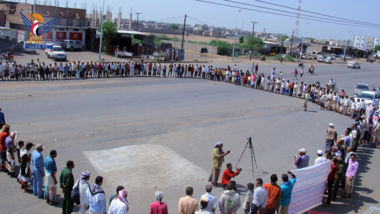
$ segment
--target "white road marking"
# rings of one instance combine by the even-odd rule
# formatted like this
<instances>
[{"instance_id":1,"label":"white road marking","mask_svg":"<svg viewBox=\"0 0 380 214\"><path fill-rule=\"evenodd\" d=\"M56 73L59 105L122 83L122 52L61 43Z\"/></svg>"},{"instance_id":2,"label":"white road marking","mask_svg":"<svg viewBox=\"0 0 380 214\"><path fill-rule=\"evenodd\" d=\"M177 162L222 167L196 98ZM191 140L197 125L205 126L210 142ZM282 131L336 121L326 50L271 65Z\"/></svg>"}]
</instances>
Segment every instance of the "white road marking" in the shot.
<instances>
[{"instance_id":1,"label":"white road marking","mask_svg":"<svg viewBox=\"0 0 380 214\"><path fill-rule=\"evenodd\" d=\"M100 175L101 174L105 179L105 182L111 182L120 185L126 185L130 188L140 189L151 188L154 186L168 186L182 184L187 184L196 180L207 181L208 173L193 163L189 161L171 149L161 145L150 144L148 145L134 145L111 149L95 151L84 151L83 153Z\"/></svg>"}]
</instances>

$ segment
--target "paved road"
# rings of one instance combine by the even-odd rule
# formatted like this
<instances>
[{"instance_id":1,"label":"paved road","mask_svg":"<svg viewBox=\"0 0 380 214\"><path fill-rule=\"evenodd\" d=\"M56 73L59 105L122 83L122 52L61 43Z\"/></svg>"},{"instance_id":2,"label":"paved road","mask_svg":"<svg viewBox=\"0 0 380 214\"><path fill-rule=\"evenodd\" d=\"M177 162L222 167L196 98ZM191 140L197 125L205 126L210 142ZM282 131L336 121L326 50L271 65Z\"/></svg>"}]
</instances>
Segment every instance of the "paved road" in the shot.
<instances>
[{"instance_id":1,"label":"paved road","mask_svg":"<svg viewBox=\"0 0 380 214\"><path fill-rule=\"evenodd\" d=\"M204 191L211 165L211 155L214 144L218 141L223 142L226 150L232 150L224 161L236 164L247 142L247 137L252 137L258 167L252 176L249 152L245 153L239 166L243 168L243 172L235 179L239 185L238 189L244 201L246 184L261 176L267 183L272 173L281 174L290 169L294 169L293 156L300 148L305 147L312 161L316 158L315 151L323 148L326 128L329 122L334 122L339 135L352 123L351 119L329 111L320 111L318 106L310 104L307 112L302 111L300 99L280 95L219 82L193 79L159 78L116 78L106 79L40 82L36 81L0 83L0 93L1 107L6 115L7 122L12 125L11 129L20 131L19 139L36 143L43 143L48 148L43 153L46 158L51 148L58 151L57 163L60 171L68 160L75 160L76 167L73 172L76 180L85 169L91 172L91 185L98 174L105 178L103 186L108 197L113 194L118 185L124 185L127 189L132 213L148 213L150 203L155 202L153 186L157 186L164 191L164 202L168 203L170 213L176 213L179 198L184 196L186 186L194 186L194 197L199 198ZM379 151L364 147L359 150L361 166L356 195L352 200L340 200L329 208L317 208L317 210L335 213L343 211L347 213L362 212L378 202L380 195L378 176L379 172ZM347 69L345 65L331 65L316 65L316 75L306 74L303 80L309 84L319 80L323 84L333 77L339 88L345 88L347 92L358 82L378 85L378 64L364 64L360 70ZM60 213L60 208L47 206L45 202L29 194L24 194L16 181L1 173L0 204L3 213ZM277 64L277 73L283 69L285 79L291 79L294 65L284 64ZM267 64L259 67L259 72L269 75L273 65ZM217 196L222 192L220 187L213 191ZM250 65L238 65L243 69L247 69Z\"/></svg>"}]
</instances>

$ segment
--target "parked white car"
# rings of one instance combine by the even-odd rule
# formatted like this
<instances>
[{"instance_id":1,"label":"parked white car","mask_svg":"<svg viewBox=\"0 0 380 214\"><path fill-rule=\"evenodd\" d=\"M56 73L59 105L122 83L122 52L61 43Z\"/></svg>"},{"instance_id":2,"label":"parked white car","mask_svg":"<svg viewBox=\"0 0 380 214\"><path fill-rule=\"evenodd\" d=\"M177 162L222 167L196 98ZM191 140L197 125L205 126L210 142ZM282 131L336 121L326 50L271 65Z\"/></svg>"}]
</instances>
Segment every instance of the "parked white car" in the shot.
<instances>
[{"instance_id":1,"label":"parked white car","mask_svg":"<svg viewBox=\"0 0 380 214\"><path fill-rule=\"evenodd\" d=\"M54 60L63 60L65 61L67 57L66 58L66 53L64 51L61 46L54 44L49 44L45 50L45 53L48 58L52 58Z\"/></svg>"},{"instance_id":2,"label":"parked white car","mask_svg":"<svg viewBox=\"0 0 380 214\"><path fill-rule=\"evenodd\" d=\"M348 67L349 68L360 69L360 64L359 64L355 61L348 61L347 65Z\"/></svg>"},{"instance_id":3,"label":"parked white car","mask_svg":"<svg viewBox=\"0 0 380 214\"><path fill-rule=\"evenodd\" d=\"M324 56L318 56L317 59L318 62L324 62L325 58Z\"/></svg>"},{"instance_id":4,"label":"parked white car","mask_svg":"<svg viewBox=\"0 0 380 214\"><path fill-rule=\"evenodd\" d=\"M327 57L324 61L326 63L331 64L332 62L332 58L331 57Z\"/></svg>"},{"instance_id":5,"label":"parked white car","mask_svg":"<svg viewBox=\"0 0 380 214\"><path fill-rule=\"evenodd\" d=\"M75 50L86 50L85 44L84 46L80 41L72 40L64 40L61 45L63 49L64 48L66 50L74 51Z\"/></svg>"},{"instance_id":6,"label":"parked white car","mask_svg":"<svg viewBox=\"0 0 380 214\"><path fill-rule=\"evenodd\" d=\"M377 106L379 105L380 95L378 91L364 91L355 96L355 98L364 99L366 106L368 103L372 103L372 105Z\"/></svg>"}]
</instances>

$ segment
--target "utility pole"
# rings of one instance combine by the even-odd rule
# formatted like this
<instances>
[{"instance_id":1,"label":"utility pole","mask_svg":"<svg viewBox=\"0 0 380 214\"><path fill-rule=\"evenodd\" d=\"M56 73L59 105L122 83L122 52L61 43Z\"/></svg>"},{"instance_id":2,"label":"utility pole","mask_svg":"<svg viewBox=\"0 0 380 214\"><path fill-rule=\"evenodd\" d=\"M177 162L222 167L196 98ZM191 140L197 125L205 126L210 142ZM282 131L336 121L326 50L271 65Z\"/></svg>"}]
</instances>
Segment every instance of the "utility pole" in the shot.
<instances>
[{"instance_id":1,"label":"utility pole","mask_svg":"<svg viewBox=\"0 0 380 214\"><path fill-rule=\"evenodd\" d=\"M185 33L186 19L187 15L185 13L184 24L183 29L182 40L181 49L184 49L184 39Z\"/></svg>"},{"instance_id":2,"label":"utility pole","mask_svg":"<svg viewBox=\"0 0 380 214\"><path fill-rule=\"evenodd\" d=\"M237 13L236 22L234 36L233 50L232 55L232 63L234 59L234 54L236 39L236 33L238 21L238 16L239 12L243 11L241 10L240 9Z\"/></svg>"},{"instance_id":3,"label":"utility pole","mask_svg":"<svg viewBox=\"0 0 380 214\"><path fill-rule=\"evenodd\" d=\"M102 14L101 19L101 35L100 39L99 52L99 62L101 62L101 55L102 45L103 31L104 21L103 19L105 0L103 0Z\"/></svg>"},{"instance_id":4,"label":"utility pole","mask_svg":"<svg viewBox=\"0 0 380 214\"><path fill-rule=\"evenodd\" d=\"M137 14L137 32L138 30L139 25L138 27L139 16L141 14L142 16L142 13L137 12L134 14Z\"/></svg>"},{"instance_id":5,"label":"utility pole","mask_svg":"<svg viewBox=\"0 0 380 214\"><path fill-rule=\"evenodd\" d=\"M292 53L292 47L294 35L294 31L293 31L291 39L291 42L290 53Z\"/></svg>"},{"instance_id":6,"label":"utility pole","mask_svg":"<svg viewBox=\"0 0 380 214\"><path fill-rule=\"evenodd\" d=\"M259 23L257 22L255 22L251 21L251 22L253 25L252 31L251 42L251 48L250 61L251 61L253 50L253 43L254 29L255 24Z\"/></svg>"},{"instance_id":7,"label":"utility pole","mask_svg":"<svg viewBox=\"0 0 380 214\"><path fill-rule=\"evenodd\" d=\"M346 61L346 52L349 41L350 40L347 40L345 45L344 54L344 61Z\"/></svg>"}]
</instances>

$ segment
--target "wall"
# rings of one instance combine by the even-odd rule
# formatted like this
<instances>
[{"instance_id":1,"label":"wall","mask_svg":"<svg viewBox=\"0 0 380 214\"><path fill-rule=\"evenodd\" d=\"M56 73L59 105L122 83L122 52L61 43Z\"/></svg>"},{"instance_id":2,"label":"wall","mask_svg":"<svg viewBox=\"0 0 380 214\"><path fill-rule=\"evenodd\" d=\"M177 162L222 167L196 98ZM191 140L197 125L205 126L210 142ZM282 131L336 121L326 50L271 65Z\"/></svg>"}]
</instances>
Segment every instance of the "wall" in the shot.
<instances>
[{"instance_id":1,"label":"wall","mask_svg":"<svg viewBox=\"0 0 380 214\"><path fill-rule=\"evenodd\" d=\"M1 27L5 27L6 23L6 16L5 11L1 10L0 11L0 25Z\"/></svg>"},{"instance_id":2,"label":"wall","mask_svg":"<svg viewBox=\"0 0 380 214\"><path fill-rule=\"evenodd\" d=\"M189 50L196 51L200 53L201 49L207 47L208 53L215 54L217 54L217 48L215 46L207 45L198 44L190 43L185 42L184 44L184 48L185 50ZM180 49L181 49L181 41L178 42L166 40L163 42L167 43L171 43L173 48Z\"/></svg>"},{"instance_id":3,"label":"wall","mask_svg":"<svg viewBox=\"0 0 380 214\"><path fill-rule=\"evenodd\" d=\"M84 20L82 19L86 19L86 10L84 9L69 8L63 7L59 7L44 5L36 5L36 10L35 12L40 14L45 17L46 16L53 17L57 17L66 18L68 14L68 18L70 19L77 18Z\"/></svg>"}]
</instances>

